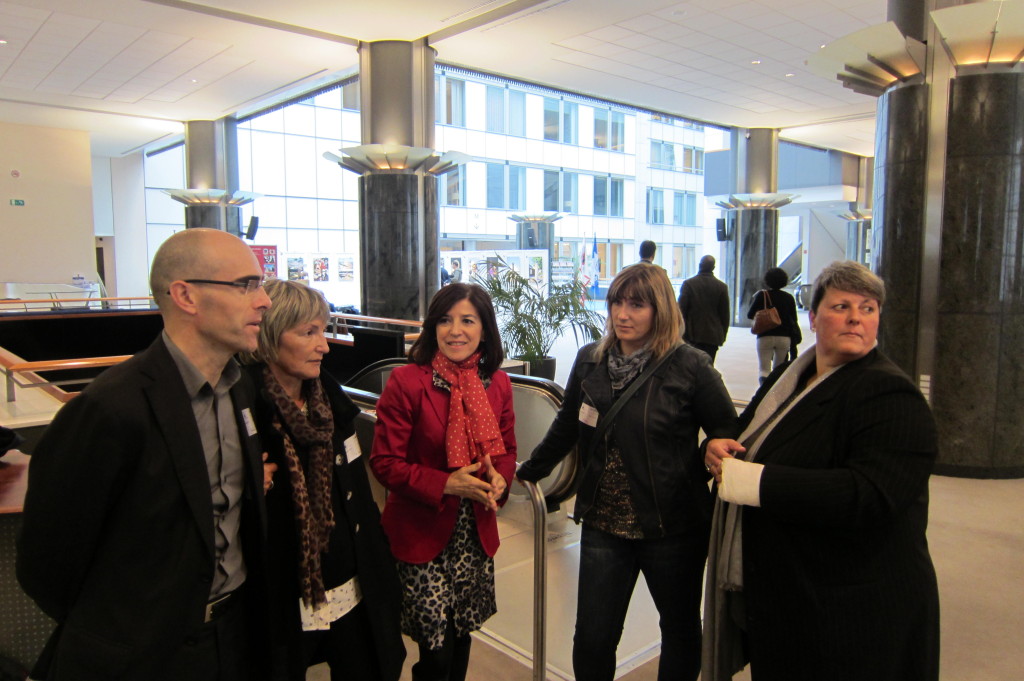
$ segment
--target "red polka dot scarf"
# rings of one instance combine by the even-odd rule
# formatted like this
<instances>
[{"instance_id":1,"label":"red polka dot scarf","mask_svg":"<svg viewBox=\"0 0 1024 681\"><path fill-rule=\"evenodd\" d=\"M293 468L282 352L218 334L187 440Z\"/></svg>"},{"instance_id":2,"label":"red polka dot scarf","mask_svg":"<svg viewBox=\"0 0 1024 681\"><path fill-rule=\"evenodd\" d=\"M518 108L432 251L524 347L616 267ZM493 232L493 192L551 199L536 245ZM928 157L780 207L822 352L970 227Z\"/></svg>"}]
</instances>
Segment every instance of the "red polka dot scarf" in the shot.
<instances>
[{"instance_id":1,"label":"red polka dot scarf","mask_svg":"<svg viewBox=\"0 0 1024 681\"><path fill-rule=\"evenodd\" d=\"M451 394L446 435L446 454L449 468L459 468L473 464L486 455L493 457L506 452L499 427L478 372L479 351L460 363L453 362L438 350L431 364L433 370L449 384Z\"/></svg>"}]
</instances>

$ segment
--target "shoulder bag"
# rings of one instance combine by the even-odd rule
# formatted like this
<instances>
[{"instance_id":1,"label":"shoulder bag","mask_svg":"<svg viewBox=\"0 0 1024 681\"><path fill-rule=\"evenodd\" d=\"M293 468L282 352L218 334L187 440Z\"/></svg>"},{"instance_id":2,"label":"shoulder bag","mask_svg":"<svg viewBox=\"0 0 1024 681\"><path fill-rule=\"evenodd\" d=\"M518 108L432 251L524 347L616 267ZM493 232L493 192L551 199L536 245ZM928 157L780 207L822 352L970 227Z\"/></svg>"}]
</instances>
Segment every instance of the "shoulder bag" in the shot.
<instances>
[{"instance_id":1,"label":"shoulder bag","mask_svg":"<svg viewBox=\"0 0 1024 681\"><path fill-rule=\"evenodd\" d=\"M751 333L755 335L759 335L781 325L781 319L777 310L771 303L770 297L767 290L762 290L763 300L763 308L756 311L751 329Z\"/></svg>"}]
</instances>

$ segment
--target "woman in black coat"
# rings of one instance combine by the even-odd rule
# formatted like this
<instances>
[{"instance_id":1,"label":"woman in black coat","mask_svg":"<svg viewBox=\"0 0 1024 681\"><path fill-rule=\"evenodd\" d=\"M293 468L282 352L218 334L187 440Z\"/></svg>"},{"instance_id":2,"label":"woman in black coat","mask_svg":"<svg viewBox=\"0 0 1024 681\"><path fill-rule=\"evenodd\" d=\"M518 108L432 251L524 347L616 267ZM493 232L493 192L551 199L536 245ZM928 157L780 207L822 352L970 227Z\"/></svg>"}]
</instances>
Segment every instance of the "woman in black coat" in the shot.
<instances>
[{"instance_id":1,"label":"woman in black coat","mask_svg":"<svg viewBox=\"0 0 1024 681\"><path fill-rule=\"evenodd\" d=\"M751 301L747 315L748 319L753 319L759 309L776 307L782 324L757 335L757 349L759 364L759 379L762 383L774 368L778 368L790 358L795 358L797 354L797 345L803 340L797 316L796 302L792 295L782 289L790 281L787 273L779 267L772 267L765 273L764 282L766 288L755 293Z\"/></svg>"},{"instance_id":2,"label":"woman in black coat","mask_svg":"<svg viewBox=\"0 0 1024 681\"><path fill-rule=\"evenodd\" d=\"M374 502L353 422L359 411L334 380L320 372L321 359L329 351L324 334L329 317L327 303L319 292L292 281L270 280L264 286L273 303L261 323L258 348L246 369L259 391L254 420L270 464L277 465L266 494L271 598L273 679L304 681L308 666L327 661L333 680L396 681L406 654L399 628L400 591L394 562L380 526L380 514Z\"/></svg>"},{"instance_id":3,"label":"woman in black coat","mask_svg":"<svg viewBox=\"0 0 1024 681\"><path fill-rule=\"evenodd\" d=\"M881 280L860 264L848 261L829 265L815 281L810 318L816 345L767 379L741 417L733 439L712 439L706 446L705 463L719 482L705 596L704 681L727 680L749 660L753 681L934 681L938 680L939 608L936 578L927 545L928 483L937 452L936 426L928 405L910 379L875 348L884 290Z\"/></svg>"}]
</instances>

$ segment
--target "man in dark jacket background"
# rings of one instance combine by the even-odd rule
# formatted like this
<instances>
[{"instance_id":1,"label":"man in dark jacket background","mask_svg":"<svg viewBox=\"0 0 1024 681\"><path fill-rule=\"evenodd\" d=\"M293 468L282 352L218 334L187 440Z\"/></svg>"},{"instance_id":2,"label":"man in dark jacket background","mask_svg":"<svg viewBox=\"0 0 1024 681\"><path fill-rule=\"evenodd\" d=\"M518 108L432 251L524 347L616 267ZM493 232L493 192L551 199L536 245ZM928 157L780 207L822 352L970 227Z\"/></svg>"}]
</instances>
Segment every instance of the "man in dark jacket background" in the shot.
<instances>
[{"instance_id":1,"label":"man in dark jacket background","mask_svg":"<svg viewBox=\"0 0 1024 681\"><path fill-rule=\"evenodd\" d=\"M727 285L713 275L717 260L711 255L704 255L700 261L698 274L684 281L681 286L678 302L684 321L684 330L683 337L686 342L708 354L713 362L720 346L724 344L730 324L729 294Z\"/></svg>"}]
</instances>

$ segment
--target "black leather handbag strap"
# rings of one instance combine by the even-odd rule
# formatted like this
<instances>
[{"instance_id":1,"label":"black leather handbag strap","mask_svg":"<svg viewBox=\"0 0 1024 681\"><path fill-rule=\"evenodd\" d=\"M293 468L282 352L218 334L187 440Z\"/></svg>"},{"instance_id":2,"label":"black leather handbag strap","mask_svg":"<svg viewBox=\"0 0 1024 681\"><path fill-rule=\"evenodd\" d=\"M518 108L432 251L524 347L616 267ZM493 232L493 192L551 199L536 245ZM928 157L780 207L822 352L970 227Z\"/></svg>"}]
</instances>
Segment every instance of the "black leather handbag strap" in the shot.
<instances>
[{"instance_id":1,"label":"black leather handbag strap","mask_svg":"<svg viewBox=\"0 0 1024 681\"><path fill-rule=\"evenodd\" d=\"M657 370L679 347L678 344L655 362L649 365L626 389L615 401L607 413L603 415L592 440L592 450L602 440L607 429L627 401Z\"/></svg>"}]
</instances>

